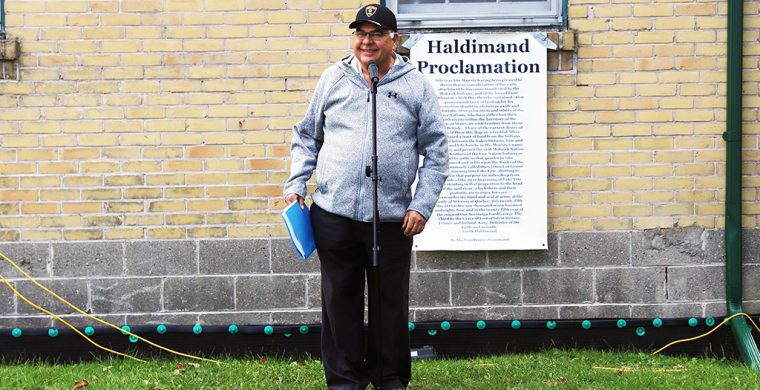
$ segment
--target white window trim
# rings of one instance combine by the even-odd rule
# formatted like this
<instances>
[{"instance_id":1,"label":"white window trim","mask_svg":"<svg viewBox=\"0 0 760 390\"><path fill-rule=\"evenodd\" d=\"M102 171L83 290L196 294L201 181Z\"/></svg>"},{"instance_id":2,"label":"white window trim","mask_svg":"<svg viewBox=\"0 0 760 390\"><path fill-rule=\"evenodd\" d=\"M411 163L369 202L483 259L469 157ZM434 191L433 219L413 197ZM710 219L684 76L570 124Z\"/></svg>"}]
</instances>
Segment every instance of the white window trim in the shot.
<instances>
[{"instance_id":1,"label":"white window trim","mask_svg":"<svg viewBox=\"0 0 760 390\"><path fill-rule=\"evenodd\" d=\"M549 9L531 11L527 10L520 13L511 13L507 12L486 14L482 13L440 13L398 14L398 0L388 0L387 5L397 16L399 29L410 28L455 28L478 27L508 27L531 26L560 26L564 22L561 12L562 6L562 0L548 0ZM532 5L537 3L532 1L524 3Z\"/></svg>"}]
</instances>

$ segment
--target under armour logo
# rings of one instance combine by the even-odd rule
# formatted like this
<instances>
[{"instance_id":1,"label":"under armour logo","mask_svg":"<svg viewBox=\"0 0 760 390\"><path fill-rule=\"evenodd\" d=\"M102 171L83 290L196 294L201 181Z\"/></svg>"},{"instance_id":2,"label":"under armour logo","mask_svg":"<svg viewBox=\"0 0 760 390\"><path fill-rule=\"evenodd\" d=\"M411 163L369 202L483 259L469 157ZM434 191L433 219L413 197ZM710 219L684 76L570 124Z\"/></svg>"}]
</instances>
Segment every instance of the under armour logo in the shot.
<instances>
[{"instance_id":1,"label":"under armour logo","mask_svg":"<svg viewBox=\"0 0 760 390\"><path fill-rule=\"evenodd\" d=\"M398 93L390 92L389 91L388 96L389 98L393 97L395 100L398 96Z\"/></svg>"}]
</instances>

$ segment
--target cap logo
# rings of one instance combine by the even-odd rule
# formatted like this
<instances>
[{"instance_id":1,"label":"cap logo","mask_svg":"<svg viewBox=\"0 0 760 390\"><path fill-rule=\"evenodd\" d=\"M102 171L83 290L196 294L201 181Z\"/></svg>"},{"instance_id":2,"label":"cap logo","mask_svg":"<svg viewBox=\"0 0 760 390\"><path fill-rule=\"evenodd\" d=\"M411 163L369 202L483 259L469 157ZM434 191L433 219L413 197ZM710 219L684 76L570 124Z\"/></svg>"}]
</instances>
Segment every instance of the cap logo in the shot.
<instances>
[{"instance_id":1,"label":"cap logo","mask_svg":"<svg viewBox=\"0 0 760 390\"><path fill-rule=\"evenodd\" d=\"M377 11L377 7L375 6L367 6L365 9L365 13L367 17L372 17L376 12Z\"/></svg>"}]
</instances>

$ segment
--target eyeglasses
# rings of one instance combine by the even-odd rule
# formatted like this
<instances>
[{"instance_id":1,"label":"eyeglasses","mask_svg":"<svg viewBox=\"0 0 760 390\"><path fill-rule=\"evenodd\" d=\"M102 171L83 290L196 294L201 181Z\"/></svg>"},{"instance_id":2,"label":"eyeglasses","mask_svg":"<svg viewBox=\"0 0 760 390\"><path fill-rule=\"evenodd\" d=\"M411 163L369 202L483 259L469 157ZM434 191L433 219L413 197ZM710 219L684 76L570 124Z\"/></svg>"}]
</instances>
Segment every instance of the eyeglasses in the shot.
<instances>
[{"instance_id":1,"label":"eyeglasses","mask_svg":"<svg viewBox=\"0 0 760 390\"><path fill-rule=\"evenodd\" d=\"M388 31L376 30L368 32L361 30L357 30L353 32L354 37L360 40L364 40L368 36L374 41L378 41L383 39L388 36L389 36ZM393 32L389 33L393 35Z\"/></svg>"}]
</instances>

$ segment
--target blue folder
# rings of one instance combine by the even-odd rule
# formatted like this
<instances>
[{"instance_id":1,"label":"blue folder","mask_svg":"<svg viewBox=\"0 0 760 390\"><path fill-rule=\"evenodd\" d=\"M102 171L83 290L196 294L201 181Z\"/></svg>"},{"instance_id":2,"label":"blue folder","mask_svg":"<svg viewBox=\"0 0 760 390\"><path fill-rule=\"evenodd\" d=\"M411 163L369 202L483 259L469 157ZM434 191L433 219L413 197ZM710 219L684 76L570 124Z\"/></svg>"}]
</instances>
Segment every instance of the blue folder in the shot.
<instances>
[{"instance_id":1,"label":"blue folder","mask_svg":"<svg viewBox=\"0 0 760 390\"><path fill-rule=\"evenodd\" d=\"M309 210L306 205L302 211L298 202L296 201L287 206L284 210L282 214L283 219L286 226L292 242L297 252L301 259L306 260L316 248L315 245Z\"/></svg>"}]
</instances>

